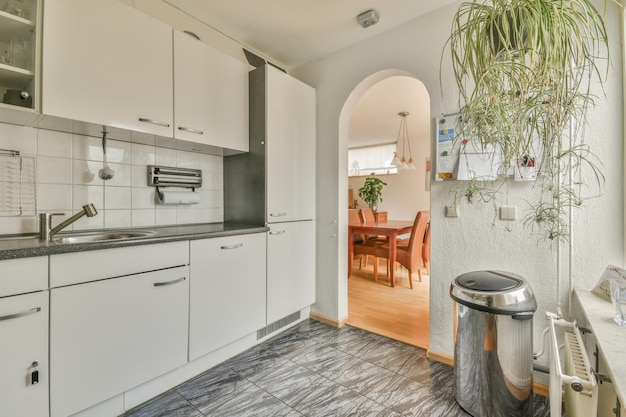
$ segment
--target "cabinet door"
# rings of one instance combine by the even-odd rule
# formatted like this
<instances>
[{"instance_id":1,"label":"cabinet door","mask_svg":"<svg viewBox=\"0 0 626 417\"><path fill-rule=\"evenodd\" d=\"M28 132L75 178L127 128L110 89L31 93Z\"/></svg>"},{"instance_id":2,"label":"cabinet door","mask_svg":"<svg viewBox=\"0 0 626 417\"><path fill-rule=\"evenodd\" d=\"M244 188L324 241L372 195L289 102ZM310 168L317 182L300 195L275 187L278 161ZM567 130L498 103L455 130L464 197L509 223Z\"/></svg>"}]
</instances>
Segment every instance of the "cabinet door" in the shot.
<instances>
[{"instance_id":1,"label":"cabinet door","mask_svg":"<svg viewBox=\"0 0 626 417\"><path fill-rule=\"evenodd\" d=\"M266 302L266 248L265 233L191 241L190 284L190 335L189 360L195 359L257 330L265 326Z\"/></svg>"},{"instance_id":2,"label":"cabinet door","mask_svg":"<svg viewBox=\"0 0 626 417\"><path fill-rule=\"evenodd\" d=\"M0 367L0 416L37 417L48 415L48 291L10 297L0 299ZM37 384L32 383L33 362L38 362L37 368L39 380Z\"/></svg>"},{"instance_id":3,"label":"cabinet door","mask_svg":"<svg viewBox=\"0 0 626 417\"><path fill-rule=\"evenodd\" d=\"M268 222L278 222L311 219L315 216L315 89L270 66L267 66L266 116L267 204Z\"/></svg>"},{"instance_id":4,"label":"cabinet door","mask_svg":"<svg viewBox=\"0 0 626 417\"><path fill-rule=\"evenodd\" d=\"M310 305L315 302L315 221L303 221L287 223L271 224L267 237L268 246L267 291L267 323L271 323Z\"/></svg>"},{"instance_id":5,"label":"cabinet door","mask_svg":"<svg viewBox=\"0 0 626 417\"><path fill-rule=\"evenodd\" d=\"M52 417L65 417L112 397L186 363L188 330L188 266L65 287L51 290L50 313L50 348L51 378L50 383L51 413Z\"/></svg>"},{"instance_id":6,"label":"cabinet door","mask_svg":"<svg viewBox=\"0 0 626 417\"><path fill-rule=\"evenodd\" d=\"M42 110L43 114L172 137L173 115L172 32L170 27L118 1L104 0L57 0L45 2L43 37Z\"/></svg>"},{"instance_id":7,"label":"cabinet door","mask_svg":"<svg viewBox=\"0 0 626 417\"><path fill-rule=\"evenodd\" d=\"M248 151L248 68L246 64L223 53L182 32L174 31L174 70L175 130L174 134L176 138L241 151Z\"/></svg>"}]
</instances>

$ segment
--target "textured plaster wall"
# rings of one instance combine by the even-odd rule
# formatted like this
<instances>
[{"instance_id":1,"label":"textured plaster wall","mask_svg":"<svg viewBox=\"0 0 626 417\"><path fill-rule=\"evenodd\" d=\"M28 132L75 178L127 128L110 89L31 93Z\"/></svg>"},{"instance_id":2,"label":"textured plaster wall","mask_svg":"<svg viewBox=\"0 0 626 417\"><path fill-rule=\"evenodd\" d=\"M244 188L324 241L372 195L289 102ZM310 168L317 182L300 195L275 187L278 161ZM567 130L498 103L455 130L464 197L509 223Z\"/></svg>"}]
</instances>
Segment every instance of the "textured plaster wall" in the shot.
<instances>
[{"instance_id":1,"label":"textured plaster wall","mask_svg":"<svg viewBox=\"0 0 626 417\"><path fill-rule=\"evenodd\" d=\"M590 116L585 136L604 165L606 176L605 193L573 214L571 245L552 246L541 241L522 225L523 209L536 192L527 183L512 183L505 189L498 203L462 203L460 218L445 218L445 205L453 202L449 192L450 183L431 182L432 255L431 272L431 319L430 350L449 355L453 354L453 305L448 293L450 282L463 272L484 269L496 269L517 273L527 278L535 292L539 307L534 320L535 350L540 350L540 333L545 327L544 313L557 308L557 277L561 277L560 301L567 314L569 277L577 285L591 288L607 264L623 265L623 234L622 115L621 24L617 7L611 3L607 13L613 63L608 73L604 94L600 93L597 107ZM434 162L434 116L457 111L457 97L451 72L444 71L440 90L439 61L457 5L439 10L327 57L294 69L293 74L317 89L317 192L319 197L317 203L317 301L313 311L341 320L347 316L347 216L345 207L347 184L347 128L350 112L359 96L378 80L391 75L411 74L423 82L431 97L431 142ZM518 221L505 223L496 218L498 205L518 206Z\"/></svg>"}]
</instances>

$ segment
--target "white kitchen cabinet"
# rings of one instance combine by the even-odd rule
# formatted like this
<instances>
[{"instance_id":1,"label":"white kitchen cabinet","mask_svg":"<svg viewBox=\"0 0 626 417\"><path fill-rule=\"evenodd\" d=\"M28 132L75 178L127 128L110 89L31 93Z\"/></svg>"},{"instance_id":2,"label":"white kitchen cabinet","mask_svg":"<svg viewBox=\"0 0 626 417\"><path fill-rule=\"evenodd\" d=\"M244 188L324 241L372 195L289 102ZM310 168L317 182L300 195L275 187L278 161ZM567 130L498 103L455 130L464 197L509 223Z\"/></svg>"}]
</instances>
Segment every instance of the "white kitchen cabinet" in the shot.
<instances>
[{"instance_id":1,"label":"white kitchen cabinet","mask_svg":"<svg viewBox=\"0 0 626 417\"><path fill-rule=\"evenodd\" d=\"M269 225L271 230L267 234L267 323L272 323L286 316L309 306L315 302L315 239L310 237L315 235L315 221L300 221Z\"/></svg>"},{"instance_id":2,"label":"white kitchen cabinet","mask_svg":"<svg viewBox=\"0 0 626 417\"><path fill-rule=\"evenodd\" d=\"M35 112L38 96L38 80L37 73L39 66L39 32L41 19L40 12L41 0L24 0L20 2L0 2L0 110L2 110L2 121L24 123L35 117Z\"/></svg>"},{"instance_id":3,"label":"white kitchen cabinet","mask_svg":"<svg viewBox=\"0 0 626 417\"><path fill-rule=\"evenodd\" d=\"M188 34L174 30L174 82L175 138L244 152L248 152L248 65L233 58L209 46Z\"/></svg>"},{"instance_id":4,"label":"white kitchen cabinet","mask_svg":"<svg viewBox=\"0 0 626 417\"><path fill-rule=\"evenodd\" d=\"M261 233L190 241L190 303L189 360L193 360L216 349L226 345L265 326L266 322L266 247L265 234Z\"/></svg>"},{"instance_id":5,"label":"white kitchen cabinet","mask_svg":"<svg viewBox=\"0 0 626 417\"><path fill-rule=\"evenodd\" d=\"M65 417L87 408L185 364L187 360L188 338L189 289L188 266L173 268L52 289L50 299L50 409L52 417Z\"/></svg>"},{"instance_id":6,"label":"white kitchen cabinet","mask_svg":"<svg viewBox=\"0 0 626 417\"><path fill-rule=\"evenodd\" d=\"M130 7L117 0L53 0L44 3L42 94L42 114L171 137L173 130L173 96L172 31L169 26Z\"/></svg>"},{"instance_id":7,"label":"white kitchen cabinet","mask_svg":"<svg viewBox=\"0 0 626 417\"><path fill-rule=\"evenodd\" d=\"M316 118L315 103L315 89L271 66L266 65L266 112L266 134L267 221L268 222L282 222L315 218L315 122Z\"/></svg>"},{"instance_id":8,"label":"white kitchen cabinet","mask_svg":"<svg viewBox=\"0 0 626 417\"><path fill-rule=\"evenodd\" d=\"M48 410L48 290L34 293L0 298L0 367L0 416L43 417L49 415ZM38 382L32 381L34 371L38 372Z\"/></svg>"}]
</instances>

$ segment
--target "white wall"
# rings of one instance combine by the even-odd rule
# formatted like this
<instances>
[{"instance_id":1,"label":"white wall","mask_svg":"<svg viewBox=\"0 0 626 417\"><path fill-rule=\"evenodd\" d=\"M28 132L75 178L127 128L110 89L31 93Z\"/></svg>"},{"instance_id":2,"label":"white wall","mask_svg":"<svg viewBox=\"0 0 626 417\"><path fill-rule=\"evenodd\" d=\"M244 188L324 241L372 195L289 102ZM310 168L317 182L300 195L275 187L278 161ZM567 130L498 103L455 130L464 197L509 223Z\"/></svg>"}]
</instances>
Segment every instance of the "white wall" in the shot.
<instances>
[{"instance_id":1,"label":"white wall","mask_svg":"<svg viewBox=\"0 0 626 417\"><path fill-rule=\"evenodd\" d=\"M35 159L36 165L36 208L38 212L60 212L66 215L53 217L55 225L88 203L93 203L99 214L91 218L83 217L66 230L128 227L215 222L223 222L223 166L221 157L159 147L146 138L144 143L136 143L108 140L107 154L109 165L115 172L114 178L106 181L99 179L98 172L102 167L102 154L101 139L73 134L0 123L0 149L19 150L22 156ZM148 186L147 165L153 164L201 169L203 173L203 186L197 190L202 201L196 205L156 205L155 200L155 187ZM37 231L37 216L33 213L17 217L0 217L0 234L31 233ZM0 186L7 186L2 177Z\"/></svg>"},{"instance_id":2,"label":"white wall","mask_svg":"<svg viewBox=\"0 0 626 417\"><path fill-rule=\"evenodd\" d=\"M452 201L449 191L450 183L432 182L431 189L432 254L431 269L431 328L430 347L432 351L453 355L452 304L448 292L451 281L463 272L484 269L496 269L517 273L527 278L536 294L539 307L535 319L535 350L539 349L539 334L545 326L544 312L556 310L557 276L562 276L563 287L559 298L567 312L567 281L570 275L576 285L591 287L608 263L623 264L622 98L622 81L619 13L615 4L609 4L607 15L613 62L606 83L606 96L599 96L598 106L590 116L585 136L604 165L607 178L605 193L574 213L571 239L572 267L569 267L569 248L567 244L560 247L541 241L518 221L510 224L511 232L505 229L506 224L496 219L496 205L480 203L461 204L461 216L457 218L444 218L445 205ZM434 118L437 114L455 112L458 106L451 71L445 71L442 78L443 95L440 90L439 61L457 6L449 6L327 57L294 69L293 74L317 89L317 150L317 217L318 221L317 240L317 301L314 312L336 319L344 319L347 314L347 240L345 206L347 187L347 127L350 112L359 96L385 74L400 75L412 74L425 84L431 98L431 142L434 151ZM530 185L517 183L509 186L501 196L502 202L523 209L526 201L535 194Z\"/></svg>"}]
</instances>

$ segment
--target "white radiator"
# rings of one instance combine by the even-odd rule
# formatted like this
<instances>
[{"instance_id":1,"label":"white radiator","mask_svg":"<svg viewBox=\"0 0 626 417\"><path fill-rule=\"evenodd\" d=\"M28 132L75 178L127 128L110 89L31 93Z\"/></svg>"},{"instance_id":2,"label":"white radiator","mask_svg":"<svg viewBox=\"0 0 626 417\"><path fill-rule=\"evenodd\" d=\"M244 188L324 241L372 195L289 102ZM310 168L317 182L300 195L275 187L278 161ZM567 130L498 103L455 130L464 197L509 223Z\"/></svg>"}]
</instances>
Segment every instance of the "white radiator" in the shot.
<instances>
[{"instance_id":1,"label":"white radiator","mask_svg":"<svg viewBox=\"0 0 626 417\"><path fill-rule=\"evenodd\" d=\"M564 403L567 417L597 417L598 388L595 376L592 371L582 338L576 322L568 322L548 313L550 324L551 357L550 362L550 417L562 417L562 403ZM561 348L563 348L563 360L561 361ZM562 332L557 333L557 327L561 328ZM561 345L558 340L562 339Z\"/></svg>"}]
</instances>

